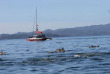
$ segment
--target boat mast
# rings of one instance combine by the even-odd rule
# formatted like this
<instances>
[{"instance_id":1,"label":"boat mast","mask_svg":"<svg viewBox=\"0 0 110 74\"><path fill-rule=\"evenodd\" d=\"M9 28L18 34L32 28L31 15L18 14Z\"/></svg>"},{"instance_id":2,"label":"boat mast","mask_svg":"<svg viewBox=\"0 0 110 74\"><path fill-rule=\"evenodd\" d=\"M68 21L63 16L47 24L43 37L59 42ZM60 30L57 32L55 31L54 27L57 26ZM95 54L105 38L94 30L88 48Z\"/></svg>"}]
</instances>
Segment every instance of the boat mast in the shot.
<instances>
[{"instance_id":1,"label":"boat mast","mask_svg":"<svg viewBox=\"0 0 110 74\"><path fill-rule=\"evenodd\" d=\"M39 33L43 33L40 31L38 31L38 27L37 20L37 4L36 7L36 18L35 16L36 20L35 19L36 23L35 21L36 27L36 33L38 34Z\"/></svg>"},{"instance_id":2,"label":"boat mast","mask_svg":"<svg viewBox=\"0 0 110 74\"><path fill-rule=\"evenodd\" d=\"M37 4L36 6L36 18L35 16L36 20L35 19L36 23L35 21L36 28L36 31L38 31L37 19Z\"/></svg>"}]
</instances>

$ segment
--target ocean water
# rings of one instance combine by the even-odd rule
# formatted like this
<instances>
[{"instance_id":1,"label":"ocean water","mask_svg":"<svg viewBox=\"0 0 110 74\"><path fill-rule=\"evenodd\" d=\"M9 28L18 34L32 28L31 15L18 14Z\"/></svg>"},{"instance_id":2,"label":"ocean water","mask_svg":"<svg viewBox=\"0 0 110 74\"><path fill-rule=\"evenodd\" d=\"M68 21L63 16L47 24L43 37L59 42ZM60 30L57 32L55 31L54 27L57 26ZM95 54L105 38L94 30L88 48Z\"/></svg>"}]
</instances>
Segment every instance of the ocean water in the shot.
<instances>
[{"instance_id":1,"label":"ocean water","mask_svg":"<svg viewBox=\"0 0 110 74\"><path fill-rule=\"evenodd\" d=\"M110 36L87 36L83 37L62 37L52 38L52 40L42 41L32 41L34 42L27 41L24 39L18 39L4 40L0 40L0 51L3 50L7 54L5 55L0 55L0 74L110 74ZM66 52L58 53L47 53L50 51L54 51L60 48L64 48ZM92 45L99 46L99 47L94 48L90 48L88 47Z\"/></svg>"}]
</instances>

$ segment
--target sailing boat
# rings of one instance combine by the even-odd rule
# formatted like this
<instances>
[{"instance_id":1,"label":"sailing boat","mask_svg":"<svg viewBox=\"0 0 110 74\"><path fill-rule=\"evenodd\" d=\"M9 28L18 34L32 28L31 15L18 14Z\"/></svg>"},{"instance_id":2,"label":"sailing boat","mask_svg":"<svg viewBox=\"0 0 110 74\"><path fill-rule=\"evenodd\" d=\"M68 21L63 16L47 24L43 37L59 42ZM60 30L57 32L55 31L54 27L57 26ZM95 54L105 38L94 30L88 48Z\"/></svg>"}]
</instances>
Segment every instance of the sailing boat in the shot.
<instances>
[{"instance_id":1,"label":"sailing boat","mask_svg":"<svg viewBox=\"0 0 110 74\"><path fill-rule=\"evenodd\" d=\"M37 8L36 11L36 32L35 30L36 33L37 34L30 37L27 39L25 40L30 41L40 41L47 40L51 40L53 38L47 38L43 33L43 32L38 30L37 19Z\"/></svg>"}]
</instances>

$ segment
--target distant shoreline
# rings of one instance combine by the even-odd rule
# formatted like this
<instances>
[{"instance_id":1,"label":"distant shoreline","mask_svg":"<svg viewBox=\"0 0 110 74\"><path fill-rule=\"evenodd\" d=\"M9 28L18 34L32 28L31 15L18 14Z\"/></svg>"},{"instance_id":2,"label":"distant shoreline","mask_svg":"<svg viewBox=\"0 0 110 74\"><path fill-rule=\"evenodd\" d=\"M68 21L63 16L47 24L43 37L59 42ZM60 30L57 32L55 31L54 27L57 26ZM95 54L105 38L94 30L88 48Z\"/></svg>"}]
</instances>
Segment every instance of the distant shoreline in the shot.
<instances>
[{"instance_id":1,"label":"distant shoreline","mask_svg":"<svg viewBox=\"0 0 110 74\"><path fill-rule=\"evenodd\" d=\"M49 29L42 32L47 36L45 37L71 37L86 36L99 36L110 35L110 24L107 24L103 25L95 25L82 27L70 28L59 29L53 30ZM0 40L7 39L24 39L29 37L30 35L31 37L33 32L17 32L19 33L11 34L0 34ZM35 32L34 34L36 34Z\"/></svg>"}]
</instances>

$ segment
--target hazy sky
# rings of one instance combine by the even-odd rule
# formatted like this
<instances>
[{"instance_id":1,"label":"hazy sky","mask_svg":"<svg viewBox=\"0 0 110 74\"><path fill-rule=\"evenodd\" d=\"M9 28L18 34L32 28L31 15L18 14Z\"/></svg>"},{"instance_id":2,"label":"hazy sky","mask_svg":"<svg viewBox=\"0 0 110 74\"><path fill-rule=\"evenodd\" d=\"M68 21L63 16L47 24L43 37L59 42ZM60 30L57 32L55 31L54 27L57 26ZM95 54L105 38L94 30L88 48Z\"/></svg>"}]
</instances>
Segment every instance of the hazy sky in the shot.
<instances>
[{"instance_id":1,"label":"hazy sky","mask_svg":"<svg viewBox=\"0 0 110 74\"><path fill-rule=\"evenodd\" d=\"M5 33L10 33L10 34L18 32L28 32L33 31L33 26L35 23L35 14L36 6L37 4L38 21L39 29L42 30L51 29L66 28L70 28L82 26L96 25L110 23L110 0L0 0L0 34Z\"/></svg>"}]
</instances>

